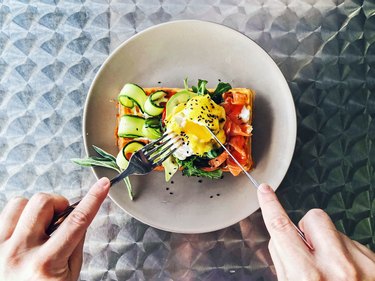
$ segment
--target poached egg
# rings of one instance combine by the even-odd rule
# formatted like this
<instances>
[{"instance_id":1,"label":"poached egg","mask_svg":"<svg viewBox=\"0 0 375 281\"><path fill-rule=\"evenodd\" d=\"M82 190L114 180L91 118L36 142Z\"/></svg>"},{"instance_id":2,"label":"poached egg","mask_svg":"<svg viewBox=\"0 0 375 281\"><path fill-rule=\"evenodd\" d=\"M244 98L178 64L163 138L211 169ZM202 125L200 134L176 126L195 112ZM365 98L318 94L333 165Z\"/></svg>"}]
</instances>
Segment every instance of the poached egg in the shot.
<instances>
[{"instance_id":1,"label":"poached egg","mask_svg":"<svg viewBox=\"0 0 375 281\"><path fill-rule=\"evenodd\" d=\"M165 123L167 132L172 132L180 136L183 141L183 145L175 151L174 156L179 159L183 160L192 155L202 156L209 151L218 147L218 145L206 128L207 127L215 134L222 143L225 143L226 139L225 133L223 129L226 120L226 116L224 108L214 102L208 94L206 95L198 95L193 97L185 103L178 104L166 118Z\"/></svg>"}]
</instances>

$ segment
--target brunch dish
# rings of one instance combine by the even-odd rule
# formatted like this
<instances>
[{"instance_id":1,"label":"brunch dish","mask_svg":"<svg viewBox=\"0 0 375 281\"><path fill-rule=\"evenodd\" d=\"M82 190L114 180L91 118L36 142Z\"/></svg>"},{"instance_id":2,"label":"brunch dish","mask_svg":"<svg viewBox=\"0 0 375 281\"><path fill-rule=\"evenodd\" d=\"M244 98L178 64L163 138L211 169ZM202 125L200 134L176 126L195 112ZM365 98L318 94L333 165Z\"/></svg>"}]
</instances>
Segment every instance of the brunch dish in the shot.
<instances>
[{"instance_id":1,"label":"brunch dish","mask_svg":"<svg viewBox=\"0 0 375 281\"><path fill-rule=\"evenodd\" d=\"M85 166L100 166L113 169L120 172L127 168L131 155L149 143L160 138L164 132L173 133L182 144L170 157L154 170L164 171L167 183L179 169L183 175L201 177L213 179L221 179L224 172L229 172L234 176L238 176L242 172L240 168L220 145L213 138L209 130L213 132L242 166L249 171L253 166L253 160L251 154L251 146L253 106L255 92L250 89L242 88L233 88L229 83L219 82L215 89L206 89L208 81L199 79L196 87L189 88L187 79L184 79L184 88L143 88L136 84L126 83L119 93L116 104L118 108L117 123L115 134L119 151L116 158L95 145L96 152L104 158L92 157L81 159L72 159L75 163ZM131 201L133 199L133 193L130 180L125 179Z\"/></svg>"},{"instance_id":2,"label":"brunch dish","mask_svg":"<svg viewBox=\"0 0 375 281\"><path fill-rule=\"evenodd\" d=\"M122 115L135 113L145 119L134 129L148 126L147 135L163 133L167 126L173 131L193 112L176 109L172 119L160 127L160 120L167 119L163 114L154 116L143 113L135 103L133 108L129 100L121 101L130 107L119 105L119 95L126 84L132 83L140 86L148 97L159 90L167 92L166 97L161 93L154 94L147 107L153 104L162 106L163 111L169 99L169 91L182 91L186 89L182 79L189 77L188 91L198 90L197 80L204 79L208 81L205 87L212 94L221 81L229 83L233 89L251 89L252 93L256 92L256 97L249 101L250 108L248 125L253 129L245 142L250 147L244 150L248 155L245 166L258 182L267 182L276 189L282 181L287 171L293 155L296 138L296 118L293 99L286 81L277 65L264 50L246 36L230 28L214 23L192 20L183 20L154 26L138 33L121 44L108 58L97 72L88 94L83 115L83 139L87 157L91 158L89 165L100 162L106 168L95 166L91 169L97 178L105 176L111 178L117 175L120 169L116 162L118 154L122 151L127 142L138 141L144 143L155 137L147 139L143 136L118 135ZM194 166L200 169L185 169L179 161L187 161L190 157L185 150L186 160L180 160L174 155L180 171L175 172L167 182L165 167L159 167L160 171L140 176L130 176L125 183L119 183L111 188L109 198L128 214L146 224L163 230L182 233L201 233L217 230L234 224L247 217L259 208L256 191L242 173L234 177L228 166L228 158L214 171L209 171L209 175L222 174L214 178L209 178L202 175L187 177L188 173L205 172L202 168L211 168L206 158L204 163L194 161ZM198 154L206 149L221 153L218 145L209 141L193 147ZM195 130L197 124L185 123L189 126L193 125L195 132L205 134L203 130ZM225 98L222 102L214 102L225 110ZM223 122L219 122L219 129L230 129L225 127L221 128ZM241 115L246 121L246 109ZM233 152L234 148L229 146L226 138L225 143ZM151 106L151 110L157 110L157 106ZM192 155L196 159L202 156ZM142 105L146 108L146 101ZM226 120L230 114L226 113Z\"/></svg>"},{"instance_id":3,"label":"brunch dish","mask_svg":"<svg viewBox=\"0 0 375 281\"><path fill-rule=\"evenodd\" d=\"M184 142L159 169L164 168L166 181L170 180L173 175L178 169L182 169L183 174L189 176L199 176L214 179L221 179L223 171L228 171L236 177L241 171L228 155L212 137L206 127L213 131L222 143L225 143L227 147L241 164L249 170L253 167L253 161L251 155L251 137L252 129L251 122L255 92L249 89L239 88L233 89L229 83L220 82L215 89L206 89L207 80L199 80L197 87L189 88L185 79L185 88L181 89L175 88L143 88L134 84L126 84L122 89L118 97L119 105L117 141L120 152L117 157L117 163L123 170L132 153L139 149L150 141L157 139L165 132L173 132Z\"/></svg>"}]
</instances>

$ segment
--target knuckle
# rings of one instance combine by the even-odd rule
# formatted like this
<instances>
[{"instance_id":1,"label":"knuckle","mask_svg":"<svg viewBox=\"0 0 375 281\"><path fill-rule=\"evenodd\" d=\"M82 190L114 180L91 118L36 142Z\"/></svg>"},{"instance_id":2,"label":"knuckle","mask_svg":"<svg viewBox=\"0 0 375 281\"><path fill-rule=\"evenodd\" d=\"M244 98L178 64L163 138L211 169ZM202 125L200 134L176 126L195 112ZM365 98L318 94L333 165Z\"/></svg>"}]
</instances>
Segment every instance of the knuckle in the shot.
<instances>
[{"instance_id":1,"label":"knuckle","mask_svg":"<svg viewBox=\"0 0 375 281\"><path fill-rule=\"evenodd\" d=\"M343 281L355 281L360 280L360 277L358 272L356 268L353 264L348 261L348 262L343 263L338 272L338 280Z\"/></svg>"},{"instance_id":2,"label":"knuckle","mask_svg":"<svg viewBox=\"0 0 375 281\"><path fill-rule=\"evenodd\" d=\"M263 204L267 206L268 205L275 204L273 203L278 202L277 198L275 196L271 195L272 196L264 196L263 202L264 202Z\"/></svg>"},{"instance_id":3,"label":"knuckle","mask_svg":"<svg viewBox=\"0 0 375 281\"><path fill-rule=\"evenodd\" d=\"M32 201L36 203L41 207L43 207L50 203L52 199L51 195L50 195L46 193L42 193L42 192L34 195L31 199Z\"/></svg>"},{"instance_id":4,"label":"knuckle","mask_svg":"<svg viewBox=\"0 0 375 281\"><path fill-rule=\"evenodd\" d=\"M33 263L34 263L34 267L38 269L38 270L42 272L46 272L48 267L49 267L49 260L47 259L38 258L36 259L35 259Z\"/></svg>"},{"instance_id":5,"label":"knuckle","mask_svg":"<svg viewBox=\"0 0 375 281\"><path fill-rule=\"evenodd\" d=\"M327 219L328 217L327 213L321 209L315 208L310 210L306 213L305 217L313 219L319 218L317 219Z\"/></svg>"},{"instance_id":6,"label":"knuckle","mask_svg":"<svg viewBox=\"0 0 375 281\"><path fill-rule=\"evenodd\" d=\"M53 261L51 259L40 256L37 256L35 260L33 262L33 268L35 268L35 272L36 272L41 276L45 276L50 275L48 274L55 271L53 270L55 266Z\"/></svg>"},{"instance_id":7,"label":"knuckle","mask_svg":"<svg viewBox=\"0 0 375 281\"><path fill-rule=\"evenodd\" d=\"M8 241L8 242L2 250L1 257L2 260L6 262L7 265L11 268L15 268L19 266L22 262L23 258L23 255L19 253L23 251L22 250L20 246L12 241Z\"/></svg>"},{"instance_id":8,"label":"knuckle","mask_svg":"<svg viewBox=\"0 0 375 281\"><path fill-rule=\"evenodd\" d=\"M28 201L29 200L25 198L20 196L16 196L12 198L11 198L7 204L6 207L9 208L17 208L26 205Z\"/></svg>"},{"instance_id":9,"label":"knuckle","mask_svg":"<svg viewBox=\"0 0 375 281\"><path fill-rule=\"evenodd\" d=\"M321 281L325 280L323 275L320 271L315 268L312 269L306 272L305 273L301 280L304 281Z\"/></svg>"},{"instance_id":10,"label":"knuckle","mask_svg":"<svg viewBox=\"0 0 375 281\"><path fill-rule=\"evenodd\" d=\"M25 202L29 201L25 198L21 196L14 196L16 197L12 197L9 202L12 203L21 203L27 201Z\"/></svg>"},{"instance_id":11,"label":"knuckle","mask_svg":"<svg viewBox=\"0 0 375 281\"><path fill-rule=\"evenodd\" d=\"M34 252L33 259L29 261L30 264L30 268L34 268L36 273L38 273L38 276L56 276L59 270L66 269L66 263L67 261L64 256L58 254L54 251L48 248L42 248ZM61 245L67 245L63 243L69 243L73 242L65 237L61 238L61 239ZM45 280L44 278L39 280ZM63 247L65 246L60 246ZM40 279L35 279L38 280Z\"/></svg>"},{"instance_id":12,"label":"knuckle","mask_svg":"<svg viewBox=\"0 0 375 281\"><path fill-rule=\"evenodd\" d=\"M99 191L93 190L92 190L86 195L90 197L95 201L101 201L102 199L101 200L101 195Z\"/></svg>"},{"instance_id":13,"label":"knuckle","mask_svg":"<svg viewBox=\"0 0 375 281\"><path fill-rule=\"evenodd\" d=\"M70 222L79 227L84 227L88 226L89 220L89 215L83 211L78 209L75 209L69 216Z\"/></svg>"},{"instance_id":14,"label":"knuckle","mask_svg":"<svg viewBox=\"0 0 375 281\"><path fill-rule=\"evenodd\" d=\"M287 231L291 229L291 226L290 221L288 217L283 215L278 215L280 216L277 216L272 219L271 218L270 225L271 229L275 231L282 232Z\"/></svg>"},{"instance_id":15,"label":"knuckle","mask_svg":"<svg viewBox=\"0 0 375 281\"><path fill-rule=\"evenodd\" d=\"M20 266L22 262L22 259L20 257L16 256L5 256L3 257L7 260L5 261L7 266L7 267L12 268L16 268Z\"/></svg>"}]
</instances>

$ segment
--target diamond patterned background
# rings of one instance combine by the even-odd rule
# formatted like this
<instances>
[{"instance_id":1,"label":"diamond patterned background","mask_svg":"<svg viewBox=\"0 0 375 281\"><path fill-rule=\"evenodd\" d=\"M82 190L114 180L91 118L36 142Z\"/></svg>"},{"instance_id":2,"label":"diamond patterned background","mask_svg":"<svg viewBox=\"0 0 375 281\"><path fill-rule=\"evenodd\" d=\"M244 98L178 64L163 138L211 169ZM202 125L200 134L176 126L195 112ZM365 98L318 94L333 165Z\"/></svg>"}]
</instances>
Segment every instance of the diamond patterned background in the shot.
<instances>
[{"instance_id":1,"label":"diamond patterned background","mask_svg":"<svg viewBox=\"0 0 375 281\"><path fill-rule=\"evenodd\" d=\"M70 158L84 155L81 128L82 111L87 92L94 75L107 56L122 42L138 32L158 23L180 19L201 19L221 23L236 29L253 39L273 57L283 72L293 93L298 119L298 137L295 155L287 175L277 193L292 217L297 221L310 208L321 207L330 214L339 229L360 242L375 250L374 158L375 114L375 2L355 0L257 0L253 1L215 0L160 0L156 1L138 0L0 0L0 210L13 195L30 196L39 191L60 193L73 200L83 195L94 181L91 171L71 164ZM164 232L145 225L125 214L107 199L87 235L81 280L276 280L271 260L267 250L268 237L259 211L235 226L215 232L199 235L184 235Z\"/></svg>"}]
</instances>

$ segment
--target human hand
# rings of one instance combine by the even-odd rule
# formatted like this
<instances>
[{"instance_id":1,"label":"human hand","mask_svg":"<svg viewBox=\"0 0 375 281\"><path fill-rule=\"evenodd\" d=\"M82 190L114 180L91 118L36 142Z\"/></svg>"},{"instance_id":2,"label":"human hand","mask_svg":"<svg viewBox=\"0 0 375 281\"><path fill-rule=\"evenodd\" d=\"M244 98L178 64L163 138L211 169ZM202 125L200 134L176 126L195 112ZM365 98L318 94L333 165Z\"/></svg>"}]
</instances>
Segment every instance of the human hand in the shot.
<instances>
[{"instance_id":1,"label":"human hand","mask_svg":"<svg viewBox=\"0 0 375 281\"><path fill-rule=\"evenodd\" d=\"M337 281L346 280L357 280L366 281L375 280L375 254L369 249L357 242L351 240L346 236L338 231L329 217L325 212L319 209L310 210L299 222L299 227L305 234L307 240L313 246L314 250L309 250L297 233L285 211L281 205L272 189L267 184L262 184L258 191L258 198L267 230L269 231L271 238L268 246L276 271L279 281L283 281L320 280L318 281L331 280Z\"/></svg>"},{"instance_id":2,"label":"human hand","mask_svg":"<svg viewBox=\"0 0 375 281\"><path fill-rule=\"evenodd\" d=\"M45 232L55 213L61 212L70 204L63 196L42 193L36 194L29 200L22 198L14 198L6 205L0 215L0 280L14 280L21 281L25 280L52 281L69 281L78 279L82 263L83 247L86 230L92 221L109 190L109 182L108 178L102 178L91 188L87 194L50 238Z\"/></svg>"}]
</instances>

